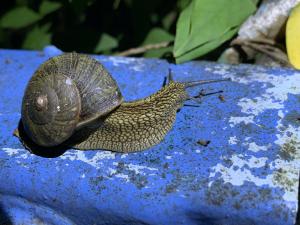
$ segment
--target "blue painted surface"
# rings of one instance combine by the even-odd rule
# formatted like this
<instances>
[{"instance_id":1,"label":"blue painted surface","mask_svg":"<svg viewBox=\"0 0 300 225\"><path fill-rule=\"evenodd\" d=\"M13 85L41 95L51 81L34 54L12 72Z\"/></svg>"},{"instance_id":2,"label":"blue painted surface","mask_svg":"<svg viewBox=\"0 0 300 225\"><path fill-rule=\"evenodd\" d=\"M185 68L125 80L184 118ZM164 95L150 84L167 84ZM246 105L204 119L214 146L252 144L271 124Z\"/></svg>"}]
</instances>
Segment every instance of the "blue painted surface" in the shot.
<instances>
[{"instance_id":1,"label":"blue painted surface","mask_svg":"<svg viewBox=\"0 0 300 225\"><path fill-rule=\"evenodd\" d=\"M132 154L121 154L104 151L81 151L69 150L59 157L53 158L45 158L28 153L12 134L19 121L22 96L27 82L37 67L49 57L61 52L54 47L49 47L43 52L0 50L0 178L0 213L4 219L13 223L38 224L42 222L46 224L224 224L294 224L297 212L300 159L300 131L299 127L300 73L293 70L273 69L243 65L239 67L201 62L192 62L181 65L172 65L162 60L96 56L114 76L121 88L126 101L148 96L159 89L170 67L176 80L189 80L231 77L233 82L212 84L193 89L192 94L203 88L207 91L224 90L225 102L221 102L216 96L205 97L200 108L185 107L178 114L175 126L162 143L146 151ZM210 144L206 147L196 144L199 139L211 140Z\"/></svg>"}]
</instances>

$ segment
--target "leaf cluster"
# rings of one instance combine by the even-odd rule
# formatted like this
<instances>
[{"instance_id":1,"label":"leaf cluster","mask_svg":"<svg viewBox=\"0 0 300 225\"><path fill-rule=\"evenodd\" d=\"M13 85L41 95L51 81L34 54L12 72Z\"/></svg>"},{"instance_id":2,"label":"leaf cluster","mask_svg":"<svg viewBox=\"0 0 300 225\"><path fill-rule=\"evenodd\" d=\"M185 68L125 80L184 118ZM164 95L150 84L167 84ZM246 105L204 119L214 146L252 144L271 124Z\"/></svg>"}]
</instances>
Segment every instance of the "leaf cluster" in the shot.
<instances>
[{"instance_id":1,"label":"leaf cluster","mask_svg":"<svg viewBox=\"0 0 300 225\"><path fill-rule=\"evenodd\" d=\"M242 22L256 10L255 0L154 0L150 1L130 0L115 0L111 1L91 0L15 0L3 2L0 12L0 48L42 49L46 45L52 44L65 51L75 51L88 53L115 54L133 47L138 47L164 42L171 42L168 47L151 50L139 55L146 57L169 57L175 59L179 63L198 58L215 49L235 35Z\"/></svg>"}]
</instances>

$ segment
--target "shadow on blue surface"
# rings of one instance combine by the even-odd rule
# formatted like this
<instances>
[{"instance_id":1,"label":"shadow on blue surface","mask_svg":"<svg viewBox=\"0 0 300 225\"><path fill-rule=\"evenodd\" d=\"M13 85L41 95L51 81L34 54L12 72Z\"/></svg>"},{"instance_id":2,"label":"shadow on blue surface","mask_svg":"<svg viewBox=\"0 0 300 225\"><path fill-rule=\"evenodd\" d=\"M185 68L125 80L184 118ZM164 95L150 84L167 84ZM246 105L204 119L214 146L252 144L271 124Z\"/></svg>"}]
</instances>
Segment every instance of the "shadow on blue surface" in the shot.
<instances>
[{"instance_id":1,"label":"shadow on blue surface","mask_svg":"<svg viewBox=\"0 0 300 225\"><path fill-rule=\"evenodd\" d=\"M59 156L65 153L68 148L69 147L64 146L46 147L41 148L41 147L37 145L32 141L29 138L25 133L22 123L22 122L20 119L18 126L18 131L20 138L21 138L24 145L30 152L38 156L44 157L47 158L54 158Z\"/></svg>"},{"instance_id":2,"label":"shadow on blue surface","mask_svg":"<svg viewBox=\"0 0 300 225\"><path fill-rule=\"evenodd\" d=\"M4 210L2 205L0 203L0 224L3 225L13 225L13 224L6 212Z\"/></svg>"}]
</instances>

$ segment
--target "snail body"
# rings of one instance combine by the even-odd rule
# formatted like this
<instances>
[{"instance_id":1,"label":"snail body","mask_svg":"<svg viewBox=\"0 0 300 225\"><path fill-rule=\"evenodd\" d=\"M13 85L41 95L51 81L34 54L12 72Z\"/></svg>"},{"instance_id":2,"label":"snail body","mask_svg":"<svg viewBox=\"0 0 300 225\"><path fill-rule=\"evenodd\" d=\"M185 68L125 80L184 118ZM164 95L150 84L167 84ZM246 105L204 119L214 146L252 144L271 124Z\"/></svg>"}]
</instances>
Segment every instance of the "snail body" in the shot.
<instances>
[{"instance_id":1,"label":"snail body","mask_svg":"<svg viewBox=\"0 0 300 225\"><path fill-rule=\"evenodd\" d=\"M175 120L177 111L189 97L185 90L185 86L183 83L171 82L156 93L144 99L131 102L124 102L115 110L105 118L93 132L84 140L72 147L79 149L105 149L120 152L131 152L144 150L161 142L172 127ZM87 131L83 130L78 133L83 133Z\"/></svg>"},{"instance_id":2,"label":"snail body","mask_svg":"<svg viewBox=\"0 0 300 225\"><path fill-rule=\"evenodd\" d=\"M173 126L178 111L183 105L185 101L191 98L186 90L187 88L202 84L224 81L228 81L228 79L222 80L212 80L189 82L176 82L171 79L170 83L161 89L156 93L146 98L131 102L124 102L115 110L100 122L99 122L97 127L94 127L89 130L84 129L75 134L75 139L81 140L77 143L70 146L81 150L90 149L104 149L124 153L140 151L151 147L161 142ZM80 139L81 136L85 136L86 138ZM84 134L88 132L88 136Z\"/></svg>"},{"instance_id":3,"label":"snail body","mask_svg":"<svg viewBox=\"0 0 300 225\"><path fill-rule=\"evenodd\" d=\"M100 149L126 153L144 150L161 142L172 127L176 118L176 113L190 97L185 89L202 84L229 80L214 80L187 82L177 82L170 79L168 84L163 87L156 93L146 98L130 102L123 102L123 98L115 81L99 62L85 55L74 53L67 53L60 56L54 57L45 62L34 74L26 88L22 105L22 116L21 120L26 134L35 144L46 147L61 145L81 150ZM28 147L21 137L24 145Z\"/></svg>"}]
</instances>

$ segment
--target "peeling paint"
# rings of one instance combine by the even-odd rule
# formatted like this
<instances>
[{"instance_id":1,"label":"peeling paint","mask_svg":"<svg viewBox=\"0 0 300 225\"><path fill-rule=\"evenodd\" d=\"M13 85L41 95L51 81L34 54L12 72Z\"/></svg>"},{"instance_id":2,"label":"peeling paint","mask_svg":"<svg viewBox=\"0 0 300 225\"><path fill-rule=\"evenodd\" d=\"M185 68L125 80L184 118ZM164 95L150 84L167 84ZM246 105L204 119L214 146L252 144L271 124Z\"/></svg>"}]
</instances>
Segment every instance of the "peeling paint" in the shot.
<instances>
[{"instance_id":1,"label":"peeling paint","mask_svg":"<svg viewBox=\"0 0 300 225\"><path fill-rule=\"evenodd\" d=\"M266 146L261 146L257 144L254 142L249 142L251 143L247 143L248 147L248 150L253 152L266 151L271 147L271 144L269 144ZM245 143L244 145L246 145Z\"/></svg>"},{"instance_id":2,"label":"peeling paint","mask_svg":"<svg viewBox=\"0 0 300 225\"><path fill-rule=\"evenodd\" d=\"M233 137L229 137L228 143L231 145L234 145L238 143L238 140L236 136L231 136Z\"/></svg>"},{"instance_id":3,"label":"peeling paint","mask_svg":"<svg viewBox=\"0 0 300 225\"><path fill-rule=\"evenodd\" d=\"M300 128L290 125L286 126L281 123L288 111L284 105L288 98L288 95L295 94L300 94L300 79L299 73L294 73L287 76L283 74L274 76L267 73L261 68L250 76L237 76L229 72L231 67L226 66L216 70L206 70L218 74L222 75L242 84L252 85L252 83L258 81L264 84L263 88L264 92L259 96L252 98L244 97L238 100L237 105L241 107L241 111L245 116L234 116L229 119L230 126L233 127L241 123L257 126L256 119L260 114L269 110L278 110L278 115L279 119L276 128L278 133L276 135L277 139L274 143L280 147L279 158L270 163L273 172L265 177L255 176L250 168L257 168L257 166L263 166L267 159L263 157L257 158L243 159L241 155L232 155L229 159L233 162L232 166L228 167L220 163L213 167L210 177L214 177L219 173L224 182L228 182L234 185L243 185L245 181L253 182L258 186L267 185L281 188L285 191L283 197L287 201L292 201L297 198L297 180L299 176L300 162L299 164L300 146ZM265 145L260 145L254 142L249 142L245 140L242 146L248 146L248 150L256 153L262 151L268 151L272 146L271 144ZM234 137L229 137L228 144L236 144ZM246 164L250 169L245 168Z\"/></svg>"},{"instance_id":4,"label":"peeling paint","mask_svg":"<svg viewBox=\"0 0 300 225\"><path fill-rule=\"evenodd\" d=\"M15 148L2 148L3 151L6 152L7 155L9 156L18 157L16 158L21 158L25 159L28 158L29 154L27 150L23 149Z\"/></svg>"},{"instance_id":5,"label":"peeling paint","mask_svg":"<svg viewBox=\"0 0 300 225\"><path fill-rule=\"evenodd\" d=\"M91 158L89 158L87 157L85 152L83 151L78 151L74 150L72 151L68 151L63 155L59 157L62 159L67 159L72 161L77 160L81 161L90 165L96 168L100 168L100 164L101 166L102 164L101 160L108 159L115 159L115 153L108 151L95 151L95 155Z\"/></svg>"},{"instance_id":6,"label":"peeling paint","mask_svg":"<svg viewBox=\"0 0 300 225\"><path fill-rule=\"evenodd\" d=\"M229 122L230 123L230 127L233 127L240 123L248 124L253 123L255 124L254 120L254 116L247 116L243 117L230 117Z\"/></svg>"}]
</instances>

